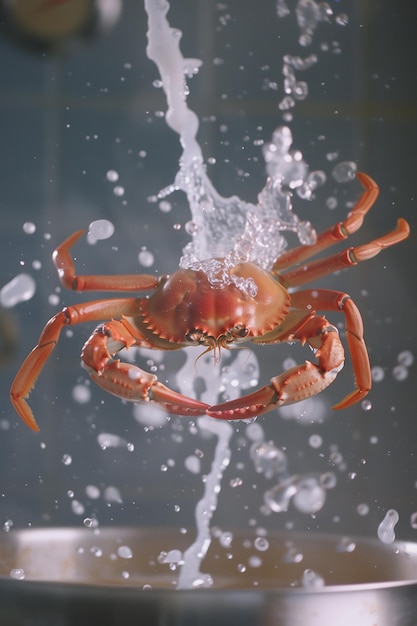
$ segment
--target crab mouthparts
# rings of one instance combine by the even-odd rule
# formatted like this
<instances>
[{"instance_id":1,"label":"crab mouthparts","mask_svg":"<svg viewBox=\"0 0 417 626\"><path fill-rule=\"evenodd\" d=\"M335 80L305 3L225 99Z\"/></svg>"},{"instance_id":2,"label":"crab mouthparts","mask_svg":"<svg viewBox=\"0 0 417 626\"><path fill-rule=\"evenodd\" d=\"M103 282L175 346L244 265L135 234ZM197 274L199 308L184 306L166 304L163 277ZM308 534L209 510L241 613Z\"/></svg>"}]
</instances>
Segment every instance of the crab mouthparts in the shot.
<instances>
[{"instance_id":1,"label":"crab mouthparts","mask_svg":"<svg viewBox=\"0 0 417 626\"><path fill-rule=\"evenodd\" d=\"M220 335L217 339L213 336L206 336L201 344L207 347L198 357L197 360L209 352L213 352L213 358L214 364L218 364L221 359L221 348L228 348L227 343L227 339L225 335Z\"/></svg>"}]
</instances>

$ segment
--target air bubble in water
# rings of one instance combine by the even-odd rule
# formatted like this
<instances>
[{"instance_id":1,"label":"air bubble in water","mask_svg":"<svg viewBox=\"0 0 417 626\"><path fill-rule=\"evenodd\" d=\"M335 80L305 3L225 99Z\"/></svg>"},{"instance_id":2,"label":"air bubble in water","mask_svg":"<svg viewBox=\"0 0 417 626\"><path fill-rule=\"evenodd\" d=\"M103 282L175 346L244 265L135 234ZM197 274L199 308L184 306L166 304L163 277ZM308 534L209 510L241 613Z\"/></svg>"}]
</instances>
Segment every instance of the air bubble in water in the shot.
<instances>
[{"instance_id":1,"label":"air bubble in water","mask_svg":"<svg viewBox=\"0 0 417 626\"><path fill-rule=\"evenodd\" d=\"M5 308L10 308L21 302L30 300L33 296L36 290L36 284L34 280L29 274L21 273L14 278L8 283L1 288L0 293L0 304Z\"/></svg>"},{"instance_id":2,"label":"air bubble in water","mask_svg":"<svg viewBox=\"0 0 417 626\"><path fill-rule=\"evenodd\" d=\"M339 163L333 168L332 173L333 178L339 183L346 183L351 181L356 177L357 167L355 163L351 161L344 161Z\"/></svg>"},{"instance_id":3,"label":"air bubble in water","mask_svg":"<svg viewBox=\"0 0 417 626\"><path fill-rule=\"evenodd\" d=\"M399 520L399 516L398 512L394 509L389 509L386 513L384 518L378 527L377 534L380 541L386 544L394 543L395 539L395 532L394 530L395 526Z\"/></svg>"},{"instance_id":4,"label":"air bubble in water","mask_svg":"<svg viewBox=\"0 0 417 626\"><path fill-rule=\"evenodd\" d=\"M370 411L372 408L372 402L368 400L364 400L361 402L361 406L364 411Z\"/></svg>"},{"instance_id":5,"label":"air bubble in water","mask_svg":"<svg viewBox=\"0 0 417 626\"><path fill-rule=\"evenodd\" d=\"M413 529L417 529L417 512L415 512L411 514L410 518L410 522L411 526Z\"/></svg>"},{"instance_id":6,"label":"air bubble in water","mask_svg":"<svg viewBox=\"0 0 417 626\"><path fill-rule=\"evenodd\" d=\"M72 461L72 458L70 454L64 454L61 460L64 465L71 465Z\"/></svg>"},{"instance_id":7,"label":"air bubble in water","mask_svg":"<svg viewBox=\"0 0 417 626\"><path fill-rule=\"evenodd\" d=\"M104 219L100 219L90 223L87 235L87 242L90 244L95 244L98 240L104 240L110 238L113 234L115 229L113 223L108 220Z\"/></svg>"}]
</instances>

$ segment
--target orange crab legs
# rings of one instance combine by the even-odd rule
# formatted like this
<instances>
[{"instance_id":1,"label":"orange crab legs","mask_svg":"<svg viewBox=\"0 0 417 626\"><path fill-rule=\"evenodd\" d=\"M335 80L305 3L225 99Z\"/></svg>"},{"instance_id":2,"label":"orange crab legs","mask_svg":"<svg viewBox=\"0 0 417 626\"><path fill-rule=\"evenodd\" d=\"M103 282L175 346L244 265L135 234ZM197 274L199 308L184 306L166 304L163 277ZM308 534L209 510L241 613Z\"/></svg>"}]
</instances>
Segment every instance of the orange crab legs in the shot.
<instances>
[{"instance_id":1,"label":"orange crab legs","mask_svg":"<svg viewBox=\"0 0 417 626\"><path fill-rule=\"evenodd\" d=\"M107 348L107 341L110 336L108 331L102 346L96 343L92 348L88 341L81 354L92 379L108 391L129 400L153 400L166 407L167 411L193 416L204 414L207 405L191 398L187 398L169 389L157 380L157 377L144 371L137 367L110 360L112 355L123 347L129 347L134 344L146 347L151 347L145 339L140 339L129 334L128 329L122 334L117 334L117 341L113 340L111 345L114 350L111 355ZM28 356L21 367L12 385L10 393L12 404L25 423L33 430L38 431L39 427L26 400L48 358L58 342L62 329L67 326L110 318L137 314L140 299L136 298L120 298L108 300L102 300L66 307L49 321L42 332L37 345ZM112 321L99 329L110 328L117 325L124 326L121 322ZM140 276L135 275L136 287L140 284ZM135 385L135 396L129 385ZM92 352L98 362L92 362ZM92 336L98 336L99 328ZM98 358L101 349L102 359Z\"/></svg>"},{"instance_id":2,"label":"orange crab legs","mask_svg":"<svg viewBox=\"0 0 417 626\"><path fill-rule=\"evenodd\" d=\"M323 251L337 243L346 239L361 228L365 217L375 202L379 194L379 189L377 184L366 174L362 172L358 172L356 176L364 188L364 191L345 221L335 224L328 229L319 234L315 244L309 246L303 245L291 249L281 255L276 261L273 266L272 273L277 273L286 270L290 267L312 257L318 253Z\"/></svg>"},{"instance_id":3,"label":"orange crab legs","mask_svg":"<svg viewBox=\"0 0 417 626\"><path fill-rule=\"evenodd\" d=\"M410 229L408 223L402 218L398 219L396 227L387 234L361 246L348 248L329 257L315 261L289 271L280 271L307 260L331 246L346 239L360 228L366 215L378 197L379 189L375 182L365 173L358 172L357 177L365 188L364 192L346 220L335 225L318 235L316 243L310 246L300 246L285 253L276 261L272 270L273 275L280 272L279 279L288 287L293 287L305 284L341 269L355 265L359 262L367 260L377 255L382 249L396 244L409 237Z\"/></svg>"},{"instance_id":4,"label":"orange crab legs","mask_svg":"<svg viewBox=\"0 0 417 626\"><path fill-rule=\"evenodd\" d=\"M297 402L310 397L322 391L332 383L344 364L344 351L337 328L328 323L325 317L316 315L312 307L322 310L341 311L345 314L347 337L352 359L357 388L333 408L339 409L348 407L367 395L371 387L371 375L367 351L363 338L363 326L359 310L347 294L329 290L306 290L293 294L293 305L299 309L289 314L289 319L293 315L297 318L302 310L306 311L310 309L303 322L295 326L294 332L289 331L283 334L278 331L272 332L262 338L265 343L299 340L303 345L307 342L314 351L318 361L317 365L307 360L303 365L298 365L271 379L270 384L252 393L232 401L210 407L206 412L213 417L224 419L241 419L265 413L276 407Z\"/></svg>"}]
</instances>

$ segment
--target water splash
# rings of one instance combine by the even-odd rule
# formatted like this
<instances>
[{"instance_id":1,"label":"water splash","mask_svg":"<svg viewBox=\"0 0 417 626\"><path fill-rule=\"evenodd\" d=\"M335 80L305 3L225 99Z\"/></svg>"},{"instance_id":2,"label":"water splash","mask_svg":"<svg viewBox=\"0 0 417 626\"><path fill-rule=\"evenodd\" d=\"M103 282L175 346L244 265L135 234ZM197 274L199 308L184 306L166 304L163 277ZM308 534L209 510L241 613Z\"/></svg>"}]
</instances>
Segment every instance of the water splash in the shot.
<instances>
[{"instance_id":1,"label":"water splash","mask_svg":"<svg viewBox=\"0 0 417 626\"><path fill-rule=\"evenodd\" d=\"M236 195L225 198L218 193L207 176L203 155L196 138L199 126L198 116L187 107L188 88L183 69L190 66L190 60L184 59L180 50L181 32L170 27L166 17L169 7L168 3L145 0L145 7L148 14L148 56L157 65L167 100L166 122L179 136L182 149L178 172L173 183L159 192L159 199L164 198L178 189L186 194L191 212L191 219L188 230L192 238L184 250L180 266L204 271L213 285L221 287L235 281L235 277L229 274L230 268L242 261L252 261L269 270L274 261L285 249L286 243L280 232L288 230L297 233L301 243L315 243L315 231L308 222L301 222L292 211L290 192L283 190L284 179L282 171L273 165L274 159L269 157L273 152L283 160L287 154L297 166L301 165L288 152L292 142L291 131L285 127L277 130L269 146L269 152L266 157L269 161L269 178L259 195L257 205L243 201ZM254 295L256 293L253 282L249 280L236 286ZM194 58L191 65L196 66Z\"/></svg>"}]
</instances>

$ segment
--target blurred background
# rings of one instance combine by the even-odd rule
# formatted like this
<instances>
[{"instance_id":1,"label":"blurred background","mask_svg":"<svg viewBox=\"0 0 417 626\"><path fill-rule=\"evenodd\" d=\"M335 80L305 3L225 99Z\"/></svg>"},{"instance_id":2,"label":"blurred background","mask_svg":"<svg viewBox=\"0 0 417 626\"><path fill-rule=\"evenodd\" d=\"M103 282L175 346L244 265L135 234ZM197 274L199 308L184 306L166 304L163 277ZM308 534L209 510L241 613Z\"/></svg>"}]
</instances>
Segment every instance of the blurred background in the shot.
<instances>
[{"instance_id":1,"label":"blurred background","mask_svg":"<svg viewBox=\"0 0 417 626\"><path fill-rule=\"evenodd\" d=\"M3 2L0 20L0 288L25 271L37 284L33 298L1 311L0 496L0 528L83 524L84 518L95 518L101 526L129 524L194 528L193 510L203 491L202 476L210 470L215 440L201 436L188 419L176 417L157 427L142 422L133 408L90 384L79 362L80 348L95 326L86 324L64 334L29 400L42 431L33 434L15 415L8 398L10 383L47 320L63 306L97 297L67 292L60 286L51 258L52 250L72 232L102 218L115 225L114 236L91 247L83 238L74 249L79 273L167 273L175 270L188 236L183 227L190 217L184 194L170 196L170 212L156 201L157 192L174 181L181 152L177 136L167 127L163 115L167 106L155 65L146 57L147 17L141 2L72 2L75 15L66 13L65 3ZM330 407L352 389L353 378L349 360L334 385L320 396L319 418L298 411L274 411L258 419L268 439L287 453L290 474L333 472L337 480L320 512L305 516L291 506L287 513L265 515L262 496L275 482L254 470L245 423L234 423L231 464L225 473L214 524L227 528L251 525L376 536L376 529L388 509L395 508L401 516L396 530L400 539L417 539L412 516L417 510L416 329L416 245L417 47L414 24L405 3L329 1L334 16L318 24L310 46L300 46L294 1L287 0L288 16L279 18L284 2L233 0L221 4L195 0L176 0L169 13L170 24L183 32L181 46L184 56L202 59L201 71L189 81L189 105L200 117L199 138L212 182L222 195L236 194L253 203L266 180L261 146L278 126L286 123L311 170L323 170L328 180L306 201L294 194L293 210L320 230L344 218L362 190L356 181L339 185L330 173L338 162L351 161L378 181L382 194L351 245L364 243L392 229L400 215L411 223L411 238L363 265L316 284L349 292L362 311L375 382L368 402L334 414ZM308 85L308 96L285 113L277 105L283 100L283 56L318 56L318 62L296 76ZM305 349L284 345L257 350L262 381L281 372L287 359L310 359ZM183 461L191 456L200 458L201 472L190 472ZM117 445L102 449L99 434L114 434ZM144 268L137 257L142 250L153 254L153 265ZM164 360L166 378L180 366L172 356ZM44 10L41 28L32 9L36 4ZM46 13L61 10L66 15L50 17ZM344 320L328 315L339 326Z\"/></svg>"}]
</instances>

